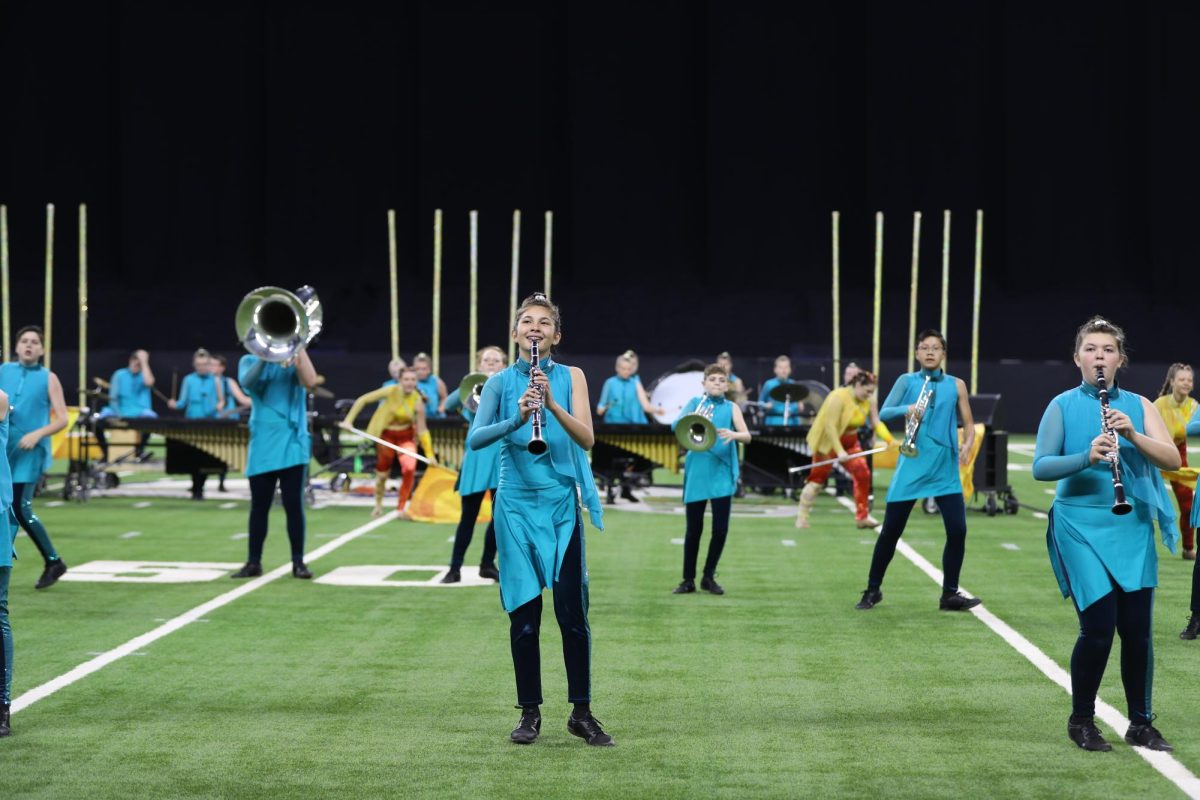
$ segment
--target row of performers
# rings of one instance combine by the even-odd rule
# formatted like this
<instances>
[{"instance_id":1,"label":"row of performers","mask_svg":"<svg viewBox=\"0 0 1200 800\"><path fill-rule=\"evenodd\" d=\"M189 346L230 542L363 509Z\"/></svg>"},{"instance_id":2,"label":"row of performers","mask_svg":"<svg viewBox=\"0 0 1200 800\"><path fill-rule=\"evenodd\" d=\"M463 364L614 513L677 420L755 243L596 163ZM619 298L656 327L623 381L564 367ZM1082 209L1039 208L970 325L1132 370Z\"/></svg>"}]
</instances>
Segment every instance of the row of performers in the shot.
<instances>
[{"instance_id":1,"label":"row of performers","mask_svg":"<svg viewBox=\"0 0 1200 800\"><path fill-rule=\"evenodd\" d=\"M1152 723L1152 609L1158 569L1154 525L1172 552L1178 535L1175 511L1158 470L1177 470L1183 461L1166 423L1152 402L1119 387L1114 375L1125 362L1125 335L1115 324L1095 317L1078 330L1073 353L1082 381L1050 401L1039 429L1032 475L1058 484L1047 537L1051 563L1064 596L1073 599L1080 631L1071 659L1072 711L1067 726L1069 739L1086 750L1110 750L1094 720L1095 698L1116 632L1122 637L1122 674L1131 725L1124 737L1132 744L1162 751L1172 749ZM521 719L510 735L513 742L530 743L539 737L541 696L539 636L543 589L553 589L568 680L569 730L595 746L613 742L591 713L591 656L582 511L601 531L603 510L584 452L594 444L587 382L581 370L554 362L553 350L563 337L560 311L543 295L533 295L520 305L511 330L521 358L487 379L467 438L474 455L496 448L495 501L494 526L501 601L507 613ZM958 467L971 452L973 429L965 385L942 370L947 344L937 331L923 331L915 344L920 370L900 377L879 412L883 419L921 416L916 457L901 456L888 490L886 510L858 608L867 612L883 601L882 582L913 506L918 498L936 497L947 530L940 609L960 612L980 603L957 590L965 551L966 519ZM239 365L239 382L252 401L248 474L252 494L248 559L233 578L260 576L268 514L277 484L282 490L295 578L312 577L304 561L303 476L312 450L305 418L305 396L318 382L311 358L302 350L291 364L274 364L244 355ZM38 452L47 436L51 407L61 406L61 386L39 364L42 337L34 328L18 335L18 362L0 368L0 431L9 457L0 461L0 511L26 526L32 516L24 499L32 474L46 465ZM737 473L734 443L750 439L739 407L725 399L729 373L714 364L705 370L704 397L693 398L688 408L711 403L720 441L711 451L689 453L684 486L688 531L683 580L674 592L692 593L705 503L714 505L714 531L700 588L723 593L715 579ZM13 548L0 548L0 632L4 633L0 733L8 733L12 648L6 600ZM1134 513L1112 515L1111 461L1117 454ZM548 448L538 456L529 450L531 420L536 414ZM46 536L30 532L50 564L60 562ZM388 409L410 380L402 373L398 390L378 398ZM547 357L532 365L531 344L536 341ZM1194 577L1192 628L1199 617ZM1107 376L1111 384L1105 397L1098 376ZM410 405L412 428L422 412ZM958 441L958 421L964 422L965 442Z\"/></svg>"}]
</instances>

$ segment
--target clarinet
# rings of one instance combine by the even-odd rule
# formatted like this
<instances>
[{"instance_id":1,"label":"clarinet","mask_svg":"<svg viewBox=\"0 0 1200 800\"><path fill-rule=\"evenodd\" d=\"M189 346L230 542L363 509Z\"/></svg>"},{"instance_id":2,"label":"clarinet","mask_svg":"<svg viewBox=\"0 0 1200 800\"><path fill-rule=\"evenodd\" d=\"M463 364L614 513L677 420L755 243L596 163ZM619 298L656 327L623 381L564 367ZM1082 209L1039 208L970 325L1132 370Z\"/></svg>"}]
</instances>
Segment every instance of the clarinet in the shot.
<instances>
[{"instance_id":1,"label":"clarinet","mask_svg":"<svg viewBox=\"0 0 1200 800\"><path fill-rule=\"evenodd\" d=\"M542 406L544 390L539 386L539 399L537 407L533 409L530 420L532 431L530 440L527 447L529 453L536 456L545 453L548 447L543 437ZM534 369L540 369L539 341L533 338L530 342L530 361L531 381Z\"/></svg>"},{"instance_id":2,"label":"clarinet","mask_svg":"<svg viewBox=\"0 0 1200 800\"><path fill-rule=\"evenodd\" d=\"M1114 494L1114 501L1111 510L1113 514L1120 515L1128 514L1132 510L1132 506L1126 499L1124 486L1121 477L1119 451L1119 441L1117 433L1108 423L1109 399L1103 367L1097 367L1097 386L1102 415L1102 432L1110 436L1113 440L1114 450L1108 458Z\"/></svg>"}]
</instances>

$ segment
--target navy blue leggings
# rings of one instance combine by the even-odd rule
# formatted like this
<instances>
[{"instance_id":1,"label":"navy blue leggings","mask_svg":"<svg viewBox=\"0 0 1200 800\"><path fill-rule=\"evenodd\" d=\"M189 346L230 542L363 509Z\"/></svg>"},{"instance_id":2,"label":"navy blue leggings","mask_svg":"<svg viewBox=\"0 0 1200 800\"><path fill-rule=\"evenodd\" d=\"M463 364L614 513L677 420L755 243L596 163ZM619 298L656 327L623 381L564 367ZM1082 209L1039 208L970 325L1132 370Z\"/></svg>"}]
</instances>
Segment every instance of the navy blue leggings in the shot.
<instances>
[{"instance_id":1,"label":"navy blue leggings","mask_svg":"<svg viewBox=\"0 0 1200 800\"><path fill-rule=\"evenodd\" d=\"M727 539L731 510L731 496L726 496L690 502L685 504L686 527L684 549L683 580L695 580L696 568L703 527L705 506L708 501L712 504L712 530L703 575L710 578L714 576Z\"/></svg>"},{"instance_id":2,"label":"navy blue leggings","mask_svg":"<svg viewBox=\"0 0 1200 800\"><path fill-rule=\"evenodd\" d=\"M1200 559L1194 562L1193 570L1190 609L1193 614L1200 614Z\"/></svg>"},{"instance_id":3,"label":"navy blue leggings","mask_svg":"<svg viewBox=\"0 0 1200 800\"><path fill-rule=\"evenodd\" d=\"M1130 720L1135 723L1150 722L1153 666L1152 624L1154 589L1146 588L1132 592L1126 592L1114 586L1111 592L1078 613L1080 632L1071 657L1072 697L1073 714L1077 717L1093 718L1095 710L1095 700L1109 656L1115 632L1121 637L1121 672Z\"/></svg>"},{"instance_id":4,"label":"navy blue leggings","mask_svg":"<svg viewBox=\"0 0 1200 800\"><path fill-rule=\"evenodd\" d=\"M7 704L11 703L12 672L13 656L13 642L8 609L8 593L11 570L11 566L0 567L0 703Z\"/></svg>"},{"instance_id":5,"label":"navy blue leggings","mask_svg":"<svg viewBox=\"0 0 1200 800\"><path fill-rule=\"evenodd\" d=\"M461 501L462 511L456 532L450 566L456 569L461 567L465 559L466 552L472 540L476 522L486 491L462 496ZM481 566L494 566L497 549L494 516L486 529Z\"/></svg>"},{"instance_id":6,"label":"navy blue leggings","mask_svg":"<svg viewBox=\"0 0 1200 800\"><path fill-rule=\"evenodd\" d=\"M276 484L278 483L287 522L287 530L293 562L301 562L303 558L306 525L303 503L306 465L298 465L288 468L259 474L249 477L251 500L249 519L249 542L248 563L261 563L264 544L267 536L269 512L274 499Z\"/></svg>"},{"instance_id":7,"label":"navy blue leggings","mask_svg":"<svg viewBox=\"0 0 1200 800\"><path fill-rule=\"evenodd\" d=\"M965 505L961 492L935 497L942 517L947 539L943 554L943 591L950 594L957 591L965 552L966 524ZM916 500L905 500L887 503L881 532L876 543L870 568L868 588L879 589Z\"/></svg>"},{"instance_id":8,"label":"navy blue leggings","mask_svg":"<svg viewBox=\"0 0 1200 800\"><path fill-rule=\"evenodd\" d=\"M567 676L568 701L572 703L590 703L591 636L587 615L588 607L588 587L583 577L586 573L582 521L577 517L575 530L565 554L559 577L553 588L554 612L561 631L563 653ZM539 635L543 603L540 595L510 613L510 639L517 686L517 703L523 707L543 704L541 683Z\"/></svg>"}]
</instances>

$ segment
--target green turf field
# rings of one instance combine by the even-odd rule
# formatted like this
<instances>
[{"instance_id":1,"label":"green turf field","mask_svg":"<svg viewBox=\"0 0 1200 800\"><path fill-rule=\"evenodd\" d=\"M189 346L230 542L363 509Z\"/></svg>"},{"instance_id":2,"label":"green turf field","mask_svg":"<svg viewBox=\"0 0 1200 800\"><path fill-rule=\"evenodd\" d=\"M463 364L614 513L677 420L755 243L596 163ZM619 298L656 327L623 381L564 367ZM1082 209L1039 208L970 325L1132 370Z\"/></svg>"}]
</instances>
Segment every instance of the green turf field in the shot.
<instances>
[{"instance_id":1,"label":"green turf field","mask_svg":"<svg viewBox=\"0 0 1200 800\"><path fill-rule=\"evenodd\" d=\"M1183 795L1104 725L1113 753L1084 754L1065 738L1069 697L973 615L938 612L938 586L899 554L889 573L883 603L868 613L853 610L865 581L874 533L853 528L851 512L822 497L809 532L794 529L790 518L735 518L719 575L728 595L671 595L680 572L682 515L612 511L604 534L588 530L594 648L594 711L618 741L614 749L591 749L564 730L568 707L557 628L548 609L543 625L544 723L540 741L524 748L507 741L517 717L505 619L494 586L450 588L337 586L280 577L22 710L13 716L14 736L0 742L0 796L7 797L740 797L1175 797ZM224 577L198 583L156 584L64 581L46 592L31 589L41 566L31 543L22 536L10 600L16 639L16 697L241 584ZM241 563L247 507L159 499L139 509L126 497L39 509L71 567L98 560ZM1014 517L971 515L963 582L991 610L1065 667L1075 635L1075 613L1058 592L1045 555L1043 522L1026 510ZM1186 619L1191 564L1163 553L1157 609L1155 706L1161 729L1186 767L1200 771L1200 697L1192 688L1200 662L1200 644L1176 638ZM352 565L439 565L448 560L452 527L392 521L309 563L318 576ZM309 513L310 551L369 521L358 509L326 508ZM941 519L914 512L905 540L940 565ZM1048 489L1014 467L1009 476L1023 502L1045 510ZM276 511L267 545L267 567L287 561L282 511ZM1101 695L1124 713L1116 648ZM397 576L425 580L433 570Z\"/></svg>"}]
</instances>

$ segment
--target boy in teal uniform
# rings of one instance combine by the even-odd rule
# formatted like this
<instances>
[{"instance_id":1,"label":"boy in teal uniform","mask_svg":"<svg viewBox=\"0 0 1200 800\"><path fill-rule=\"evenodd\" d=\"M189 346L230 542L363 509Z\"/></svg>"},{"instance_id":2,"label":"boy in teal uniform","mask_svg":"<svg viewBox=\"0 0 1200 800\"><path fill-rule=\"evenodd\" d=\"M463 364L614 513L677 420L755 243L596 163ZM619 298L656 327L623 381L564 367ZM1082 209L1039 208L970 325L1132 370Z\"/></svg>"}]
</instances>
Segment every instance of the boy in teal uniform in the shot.
<instances>
[{"instance_id":1,"label":"boy in teal uniform","mask_svg":"<svg viewBox=\"0 0 1200 800\"><path fill-rule=\"evenodd\" d=\"M424 353L419 353L414 357L413 366L416 371L418 380L418 389L424 398L427 418L445 418L446 414L445 406L448 394L445 384L437 375L432 374L432 361L429 356Z\"/></svg>"},{"instance_id":2,"label":"boy in teal uniform","mask_svg":"<svg viewBox=\"0 0 1200 800\"><path fill-rule=\"evenodd\" d=\"M186 376L182 382L179 398L170 400L168 404L171 409L184 411L185 419L217 419L224 404L224 393L212 369L212 358L206 349L200 348L194 353L193 360L194 372ZM202 500L207 474L202 472L194 472L192 476L191 499Z\"/></svg>"},{"instance_id":3,"label":"boy in teal uniform","mask_svg":"<svg viewBox=\"0 0 1200 800\"><path fill-rule=\"evenodd\" d=\"M520 353L518 362L488 379L468 437L468 446L476 452L500 441L499 480L495 512L502 603L510 618L510 638L521 718L509 737L517 744L530 744L538 737L541 725L540 628L543 589L552 588L555 614L562 636L569 700L574 706L567 723L568 731L599 747L614 744L590 711L591 638L588 617L588 584L580 498L594 526L602 530L602 509L585 451L594 444L587 384L581 369L555 363L550 355L562 336L560 312L544 294L534 294L521 303L511 331ZM531 438L531 418L536 408L541 420L545 452L535 456L528 449ZM535 370L530 363L532 341L539 342L541 365Z\"/></svg>"},{"instance_id":4,"label":"boy in teal uniform","mask_svg":"<svg viewBox=\"0 0 1200 800\"><path fill-rule=\"evenodd\" d=\"M900 376L879 412L882 422L919 415L920 424L915 441L917 456L909 457L902 454L888 489L885 515L871 561L868 585L856 607L859 611L871 609L882 600L881 584L914 505L919 498L934 497L942 516L947 538L943 554L943 591L939 604L941 610L962 611L979 605L979 599L965 597L957 589L965 552L966 519L959 465L967 463L973 446L975 432L965 382L945 374L941 367L946 354L946 341L939 331L928 329L919 334L916 344L916 355L921 370ZM920 413L916 405L924 387L931 393L925 410ZM966 441L959 446L957 427L961 418Z\"/></svg>"},{"instance_id":5,"label":"boy in teal uniform","mask_svg":"<svg viewBox=\"0 0 1200 800\"><path fill-rule=\"evenodd\" d=\"M703 451L689 450L685 458L683 495L686 517L683 580L673 591L678 594L695 592L696 567L706 504L711 501L713 513L712 533L700 588L719 596L726 592L715 580L716 569L727 538L733 496L736 491L739 473L737 450L733 442L748 443L751 439L740 408L726 397L728 383L727 372L718 363L705 367L703 383L704 394L691 399L680 413L680 418L698 411L709 416L717 432L717 440L710 449ZM672 425L673 430L678 423L678 419Z\"/></svg>"},{"instance_id":6,"label":"boy in teal uniform","mask_svg":"<svg viewBox=\"0 0 1200 800\"><path fill-rule=\"evenodd\" d=\"M17 332L16 353L19 360L0 365L0 389L8 395L11 410L9 436L6 447L13 488L12 511L21 527L34 542L44 561L44 569L34 588L43 589L52 586L67 570L67 565L59 556L43 524L33 511L32 502L38 482L51 463L51 436L67 426L67 412L61 384L56 375L41 365L40 360L44 354L42 331L38 326L26 326Z\"/></svg>"},{"instance_id":7,"label":"boy in teal uniform","mask_svg":"<svg viewBox=\"0 0 1200 800\"><path fill-rule=\"evenodd\" d=\"M13 544L17 529L11 510L13 498L13 488L8 460L0 458L0 738L11 734L10 722L12 693L13 641L8 608L8 593L14 553ZM10 428L10 409L7 395L0 390L0 446L6 447Z\"/></svg>"},{"instance_id":8,"label":"boy in teal uniform","mask_svg":"<svg viewBox=\"0 0 1200 800\"><path fill-rule=\"evenodd\" d=\"M239 381L253 402L249 421L250 439L245 473L250 483L251 499L247 563L231 577L238 578L262 576L262 553L268 530L269 513L278 485L286 516L294 578L310 579L312 575L303 561L306 524L303 503L307 469L311 456L311 442L307 413L307 391L317 386L317 374L306 350L302 349L295 356L292 363L283 364L265 361L253 355L244 355L239 362Z\"/></svg>"},{"instance_id":9,"label":"boy in teal uniform","mask_svg":"<svg viewBox=\"0 0 1200 800\"><path fill-rule=\"evenodd\" d=\"M781 355L774 360L774 377L763 384L759 400L767 404L767 412L763 423L768 426L800 426L799 414L803 406L799 401L783 402L772 399L768 394L776 387L785 384L791 383L792 365L789 356Z\"/></svg>"}]
</instances>

